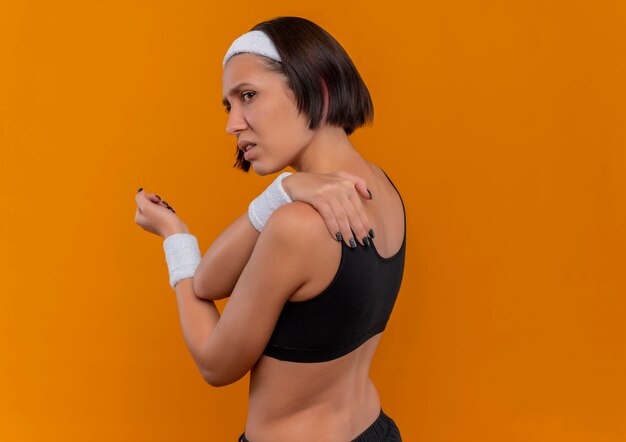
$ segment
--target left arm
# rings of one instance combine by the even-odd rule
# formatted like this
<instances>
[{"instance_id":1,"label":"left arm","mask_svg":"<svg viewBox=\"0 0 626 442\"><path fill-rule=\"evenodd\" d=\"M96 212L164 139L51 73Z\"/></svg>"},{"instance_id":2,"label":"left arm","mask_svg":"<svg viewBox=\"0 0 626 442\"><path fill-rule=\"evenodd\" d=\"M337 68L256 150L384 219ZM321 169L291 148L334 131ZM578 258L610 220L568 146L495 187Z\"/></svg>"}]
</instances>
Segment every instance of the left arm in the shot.
<instances>
[{"instance_id":1,"label":"left arm","mask_svg":"<svg viewBox=\"0 0 626 442\"><path fill-rule=\"evenodd\" d=\"M309 235L302 235L302 231L326 228L318 212L307 203L295 202L282 206L274 211L260 235L250 257L237 282L221 316L213 301L196 298L193 286L193 278L182 279L175 287L182 332L187 346L204 379L213 386L223 386L237 381L247 373L261 356L274 328L284 304L291 295L308 280L307 254L301 252L314 245Z\"/></svg>"},{"instance_id":2,"label":"left arm","mask_svg":"<svg viewBox=\"0 0 626 442\"><path fill-rule=\"evenodd\" d=\"M206 341L213 331L218 322L220 315L214 301L202 299L197 297L194 291L193 278L187 278L182 280L175 285L176 299L181 327L184 340L197 366L202 370L202 358L200 357L202 349L202 343ZM208 378L202 373L204 380Z\"/></svg>"},{"instance_id":3,"label":"left arm","mask_svg":"<svg viewBox=\"0 0 626 442\"><path fill-rule=\"evenodd\" d=\"M235 382L246 374L260 358L270 338L284 304L292 294L313 278L306 251L314 249L320 238L328 238L328 231L323 219L314 207L306 203L297 201L281 206L272 213L254 245L251 255L235 284L228 302L220 315L213 301L198 298L195 293L193 276L181 279L175 285L176 296L183 337L204 379L213 386L222 386ZM157 203L155 196L145 193L141 187L135 198L137 205L135 222L145 230L165 238L176 233L189 233L186 224L171 211Z\"/></svg>"}]
</instances>

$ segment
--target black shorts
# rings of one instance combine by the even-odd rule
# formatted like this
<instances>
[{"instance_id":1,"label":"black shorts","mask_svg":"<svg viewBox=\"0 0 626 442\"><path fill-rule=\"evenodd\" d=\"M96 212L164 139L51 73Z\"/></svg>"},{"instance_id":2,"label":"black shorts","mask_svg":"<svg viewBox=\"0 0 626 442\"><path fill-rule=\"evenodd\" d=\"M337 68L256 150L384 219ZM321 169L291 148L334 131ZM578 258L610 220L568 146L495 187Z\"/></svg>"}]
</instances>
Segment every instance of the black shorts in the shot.
<instances>
[{"instance_id":1,"label":"black shorts","mask_svg":"<svg viewBox=\"0 0 626 442\"><path fill-rule=\"evenodd\" d=\"M378 418L366 429L363 432L350 442L401 442L402 440L399 429L393 420L383 412L382 407ZM245 432L239 436L238 442L252 442L245 438Z\"/></svg>"}]
</instances>

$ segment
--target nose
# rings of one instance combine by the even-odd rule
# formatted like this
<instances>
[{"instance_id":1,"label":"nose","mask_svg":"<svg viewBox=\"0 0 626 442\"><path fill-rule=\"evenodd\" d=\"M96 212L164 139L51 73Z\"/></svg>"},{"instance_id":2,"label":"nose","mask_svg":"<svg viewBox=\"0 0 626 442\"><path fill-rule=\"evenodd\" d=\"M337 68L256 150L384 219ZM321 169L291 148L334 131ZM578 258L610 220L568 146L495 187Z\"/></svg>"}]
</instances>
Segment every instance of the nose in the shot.
<instances>
[{"instance_id":1,"label":"nose","mask_svg":"<svg viewBox=\"0 0 626 442\"><path fill-rule=\"evenodd\" d=\"M242 111L238 107L232 106L229 115L226 127L226 131L228 134L235 135L236 133L246 129L248 126L245 118Z\"/></svg>"}]
</instances>

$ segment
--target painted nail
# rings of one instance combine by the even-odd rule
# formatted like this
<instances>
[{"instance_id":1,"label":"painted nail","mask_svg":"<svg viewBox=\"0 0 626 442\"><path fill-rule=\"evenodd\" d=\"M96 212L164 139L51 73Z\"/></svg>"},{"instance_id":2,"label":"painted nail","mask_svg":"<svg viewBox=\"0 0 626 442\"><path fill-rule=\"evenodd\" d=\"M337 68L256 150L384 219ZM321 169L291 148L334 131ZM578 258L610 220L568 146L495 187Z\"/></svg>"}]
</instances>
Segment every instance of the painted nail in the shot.
<instances>
[{"instance_id":1,"label":"painted nail","mask_svg":"<svg viewBox=\"0 0 626 442\"><path fill-rule=\"evenodd\" d=\"M143 189L144 188L140 187L137 192L138 193L142 191Z\"/></svg>"},{"instance_id":2,"label":"painted nail","mask_svg":"<svg viewBox=\"0 0 626 442\"><path fill-rule=\"evenodd\" d=\"M350 247L352 248L356 248L356 242L352 237L349 241Z\"/></svg>"},{"instance_id":3,"label":"painted nail","mask_svg":"<svg viewBox=\"0 0 626 442\"><path fill-rule=\"evenodd\" d=\"M362 242L363 242L365 247L368 247L370 244L369 240L367 236L365 236L364 238L363 236Z\"/></svg>"},{"instance_id":4,"label":"painted nail","mask_svg":"<svg viewBox=\"0 0 626 442\"><path fill-rule=\"evenodd\" d=\"M337 232L335 235L335 237L337 241L341 241L343 240L343 236L342 236L341 232Z\"/></svg>"},{"instance_id":5,"label":"painted nail","mask_svg":"<svg viewBox=\"0 0 626 442\"><path fill-rule=\"evenodd\" d=\"M369 236L372 238L376 237L375 236L373 229L370 229L369 232Z\"/></svg>"},{"instance_id":6,"label":"painted nail","mask_svg":"<svg viewBox=\"0 0 626 442\"><path fill-rule=\"evenodd\" d=\"M367 190L368 192L370 197L370 201L372 199L372 195L370 190L368 188Z\"/></svg>"}]
</instances>

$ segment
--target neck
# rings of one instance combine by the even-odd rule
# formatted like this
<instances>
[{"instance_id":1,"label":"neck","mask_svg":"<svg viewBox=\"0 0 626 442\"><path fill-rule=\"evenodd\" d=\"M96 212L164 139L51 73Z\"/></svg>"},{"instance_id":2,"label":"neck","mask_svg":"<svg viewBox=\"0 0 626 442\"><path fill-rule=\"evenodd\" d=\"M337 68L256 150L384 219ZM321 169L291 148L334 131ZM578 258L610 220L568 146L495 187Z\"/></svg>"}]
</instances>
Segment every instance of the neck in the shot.
<instances>
[{"instance_id":1,"label":"neck","mask_svg":"<svg viewBox=\"0 0 626 442\"><path fill-rule=\"evenodd\" d=\"M290 166L298 172L306 172L323 174L346 169L357 164L365 163L365 161L353 146L342 128L331 126L324 126L317 130L312 140L309 144L292 162Z\"/></svg>"}]
</instances>

